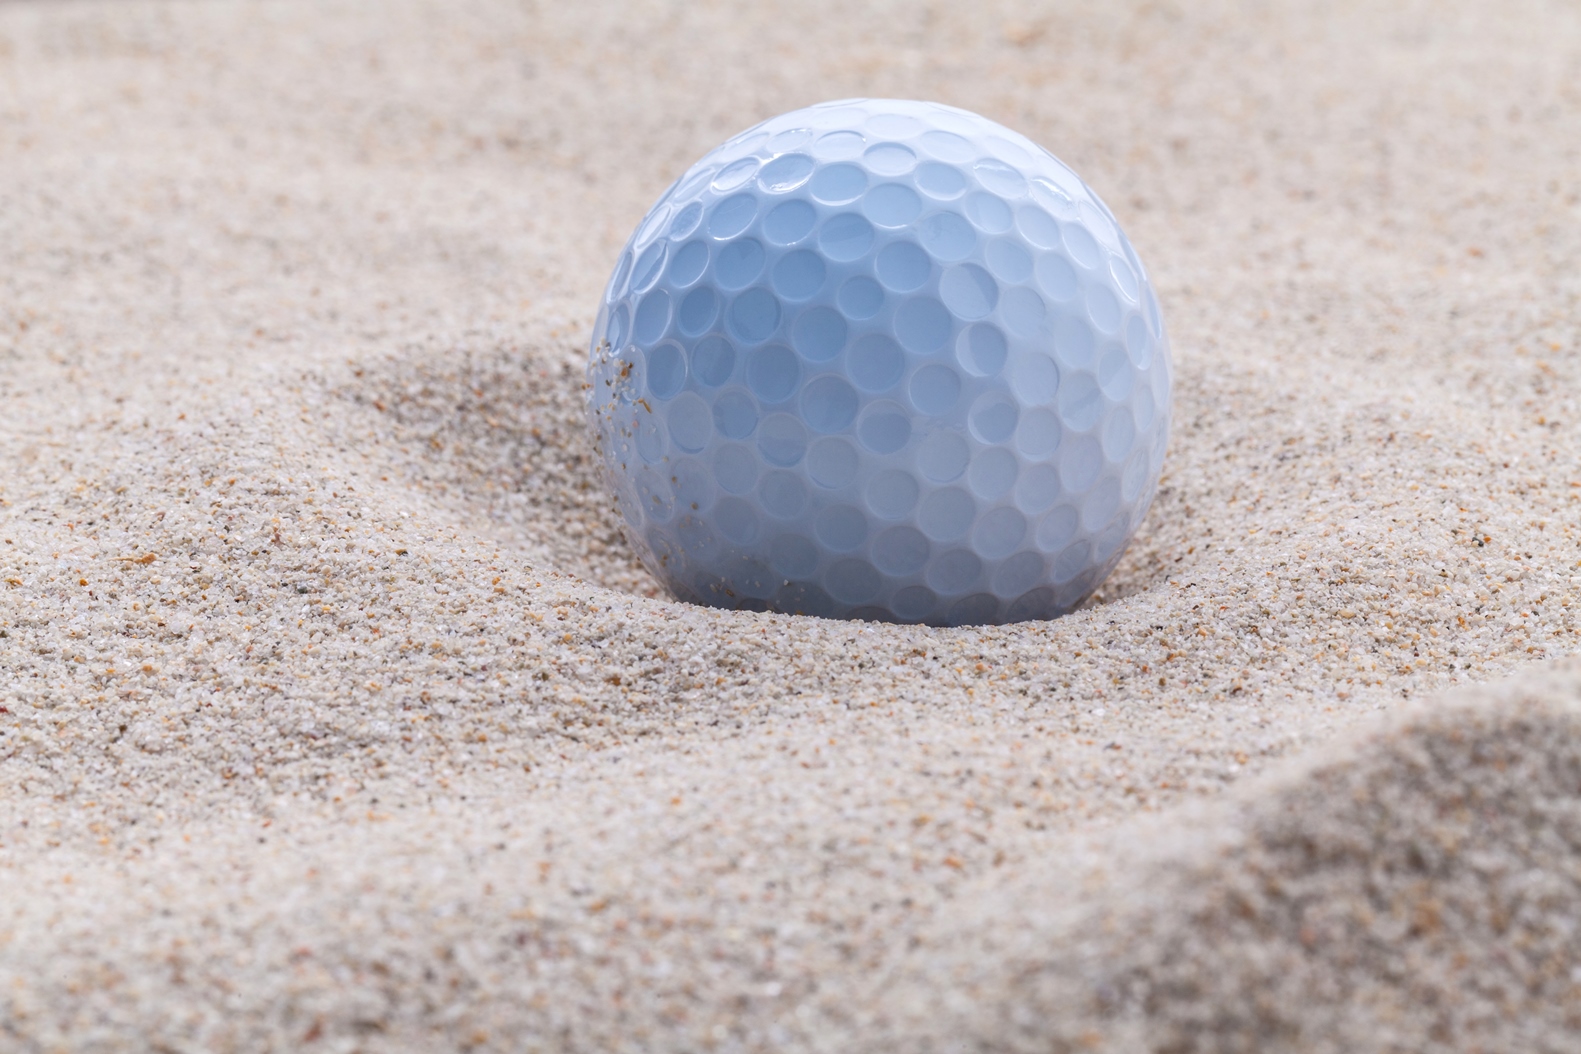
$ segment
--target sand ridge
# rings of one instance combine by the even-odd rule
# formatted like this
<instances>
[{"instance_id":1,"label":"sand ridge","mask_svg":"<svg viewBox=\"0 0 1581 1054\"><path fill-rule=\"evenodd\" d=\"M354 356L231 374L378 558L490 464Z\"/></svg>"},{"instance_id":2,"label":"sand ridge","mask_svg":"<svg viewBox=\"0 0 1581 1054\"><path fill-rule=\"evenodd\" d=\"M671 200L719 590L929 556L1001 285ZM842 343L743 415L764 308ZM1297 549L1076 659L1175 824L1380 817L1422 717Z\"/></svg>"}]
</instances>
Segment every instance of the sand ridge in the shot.
<instances>
[{"instance_id":1,"label":"sand ridge","mask_svg":"<svg viewBox=\"0 0 1581 1054\"><path fill-rule=\"evenodd\" d=\"M1567 131L1581 81L1581 20L1562 5L1412 9L799 6L774 13L676 7L402 3L384 5L12 4L0 17L0 876L0 1043L23 1050L849 1049L905 1040L962 1050L1109 1044L1111 1049L1573 1049L1574 943L1553 943L1552 919L1575 915L1572 670L1443 700L1578 650L1581 145ZM1175 429L1160 495L1123 565L1092 605L1054 623L966 630L889 627L698 610L657 596L602 503L578 418L579 369L596 293L621 242L659 189L717 140L776 111L854 94L933 97L980 111L1047 143L1108 199L1158 280L1178 359ZM1477 964L1422 981L1356 956L1350 929L1307 947L1288 910L1267 927L1237 921L1225 897L1279 879L1313 905L1351 903L1369 858L1431 839L1425 815L1477 792L1557 833L1545 843L1491 824L1475 851L1540 880L1512 923L1389 932L1377 945ZM1364 845L1303 886L1290 840L1339 838L1363 817L1337 803L1335 786L1387 799ZM1403 904L1517 903L1495 874L1445 863ZM1507 987L1473 1019L1421 1008L1472 988L1481 975ZM1259 986L1275 962L1306 991ZM1479 758L1521 744L1498 777ZM989 994L963 1008L951 978ZM1363 984L1371 1018L1346 1016Z\"/></svg>"},{"instance_id":2,"label":"sand ridge","mask_svg":"<svg viewBox=\"0 0 1581 1054\"><path fill-rule=\"evenodd\" d=\"M1575 751L1581 700L1573 659L1497 687L1465 690L1378 720L1214 801L1134 823L979 897L966 897L923 942L949 952L924 958L875 1005L905 1007L902 1045L912 1049L1080 1050L1100 1037L1121 1049L1421 1049L1425 1044L1460 1049L1570 1050L1581 1021L1571 908L1581 887L1581 758ZM1022 927L1010 934L988 922L1010 903L1039 906L1018 911Z\"/></svg>"}]
</instances>

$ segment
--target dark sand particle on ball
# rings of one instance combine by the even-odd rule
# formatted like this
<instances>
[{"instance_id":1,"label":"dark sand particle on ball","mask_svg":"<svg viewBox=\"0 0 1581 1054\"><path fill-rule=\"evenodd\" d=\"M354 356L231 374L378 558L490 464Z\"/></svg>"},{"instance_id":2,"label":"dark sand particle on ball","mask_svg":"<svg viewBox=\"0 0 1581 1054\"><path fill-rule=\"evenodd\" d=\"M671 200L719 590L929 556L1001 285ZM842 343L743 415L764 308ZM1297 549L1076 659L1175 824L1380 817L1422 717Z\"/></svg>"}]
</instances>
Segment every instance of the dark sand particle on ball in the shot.
<instances>
[{"instance_id":1,"label":"dark sand particle on ball","mask_svg":"<svg viewBox=\"0 0 1581 1054\"><path fill-rule=\"evenodd\" d=\"M1310 12L1299 5L538 5L385 3L10 3L0 19L0 1051L1581 1050L1581 669L1564 659L1581 646L1581 13L1562 3ZM659 190L718 140L775 112L850 94L932 98L978 111L1050 146L1110 202L1158 281L1177 357L1175 430L1159 496L1121 568L1086 608L1054 622L951 631L727 613L672 603L630 556L594 475L578 391L593 305L622 242Z\"/></svg>"}]
</instances>

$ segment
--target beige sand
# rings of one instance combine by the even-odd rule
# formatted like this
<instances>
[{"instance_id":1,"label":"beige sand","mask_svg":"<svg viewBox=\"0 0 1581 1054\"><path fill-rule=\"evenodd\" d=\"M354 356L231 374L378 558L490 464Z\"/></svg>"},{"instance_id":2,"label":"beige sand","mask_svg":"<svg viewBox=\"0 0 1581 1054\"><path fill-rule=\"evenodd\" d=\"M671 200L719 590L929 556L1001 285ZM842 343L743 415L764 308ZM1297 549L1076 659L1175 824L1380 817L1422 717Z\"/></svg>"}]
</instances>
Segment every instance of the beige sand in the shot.
<instances>
[{"instance_id":1,"label":"beige sand","mask_svg":"<svg viewBox=\"0 0 1581 1054\"><path fill-rule=\"evenodd\" d=\"M382 2L0 4L0 1051L1284 1050L1581 1052L1581 666L1552 661L1581 650L1581 11L1559 2L1325 10L1231 4L590 5ZM935 97L1019 127L1069 161L1113 204L1159 281L1178 355L1177 427L1159 499L1121 569L1092 606L1055 623L949 631L719 613L670 603L630 559L591 476L576 392L592 306L619 244L661 187L721 137L784 108L851 94Z\"/></svg>"}]
</instances>

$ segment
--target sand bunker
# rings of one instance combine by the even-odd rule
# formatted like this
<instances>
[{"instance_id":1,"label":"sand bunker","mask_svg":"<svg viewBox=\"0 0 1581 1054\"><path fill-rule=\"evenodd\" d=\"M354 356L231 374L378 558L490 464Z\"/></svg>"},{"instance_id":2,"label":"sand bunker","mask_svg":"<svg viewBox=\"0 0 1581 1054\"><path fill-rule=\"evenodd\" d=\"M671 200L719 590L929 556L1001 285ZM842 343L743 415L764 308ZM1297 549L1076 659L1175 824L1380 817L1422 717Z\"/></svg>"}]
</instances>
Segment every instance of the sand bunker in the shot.
<instances>
[{"instance_id":1,"label":"sand bunker","mask_svg":"<svg viewBox=\"0 0 1581 1054\"><path fill-rule=\"evenodd\" d=\"M1581 1050L1580 672L1564 659L1581 645L1581 139L1581 15L1562 3L1313 13L1301 7L806 4L750 11L692 5L84 3L0 4L0 1048L28 1051ZM940 98L1017 127L1062 155L1111 203L1158 280L1177 356L1176 425L1159 497L1120 570L1085 608L1054 622L950 631L719 612L670 602L631 558L593 476L577 395L592 306L629 228L674 175L731 131L816 99L855 95Z\"/></svg>"}]
</instances>

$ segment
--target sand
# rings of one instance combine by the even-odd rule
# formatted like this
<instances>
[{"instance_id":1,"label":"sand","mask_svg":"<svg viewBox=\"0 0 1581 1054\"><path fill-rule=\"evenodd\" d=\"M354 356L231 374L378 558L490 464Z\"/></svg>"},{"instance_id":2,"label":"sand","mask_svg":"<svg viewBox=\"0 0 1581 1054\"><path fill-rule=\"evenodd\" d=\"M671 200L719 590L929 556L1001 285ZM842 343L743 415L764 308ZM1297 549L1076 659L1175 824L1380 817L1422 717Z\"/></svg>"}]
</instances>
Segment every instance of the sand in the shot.
<instances>
[{"instance_id":1,"label":"sand","mask_svg":"<svg viewBox=\"0 0 1581 1054\"><path fill-rule=\"evenodd\" d=\"M0 4L0 1049L8 1051L1581 1051L1581 664L1581 318L1581 14L1571 5L883 5L87 2ZM1056 622L949 631L718 612L670 602L631 558L593 475L577 393L593 305L619 247L654 195L715 141L774 112L850 94L932 98L974 109L1047 143L1110 201L1158 281L1177 356L1176 423L1160 495L1120 569L1089 606Z\"/></svg>"}]
</instances>

